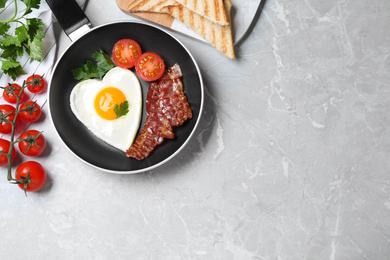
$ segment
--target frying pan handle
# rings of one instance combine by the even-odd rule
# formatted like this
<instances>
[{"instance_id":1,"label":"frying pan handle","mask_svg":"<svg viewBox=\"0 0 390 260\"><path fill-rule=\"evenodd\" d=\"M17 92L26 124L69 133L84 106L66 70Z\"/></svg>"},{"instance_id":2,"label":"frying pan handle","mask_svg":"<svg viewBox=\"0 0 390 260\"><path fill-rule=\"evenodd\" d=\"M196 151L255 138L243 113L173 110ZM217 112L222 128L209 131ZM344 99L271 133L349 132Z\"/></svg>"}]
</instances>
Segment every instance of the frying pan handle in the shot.
<instances>
[{"instance_id":1,"label":"frying pan handle","mask_svg":"<svg viewBox=\"0 0 390 260\"><path fill-rule=\"evenodd\" d=\"M53 13L58 21L62 28L71 40L74 41L84 33L90 29L91 25L89 20L75 0L46 0Z\"/></svg>"}]
</instances>

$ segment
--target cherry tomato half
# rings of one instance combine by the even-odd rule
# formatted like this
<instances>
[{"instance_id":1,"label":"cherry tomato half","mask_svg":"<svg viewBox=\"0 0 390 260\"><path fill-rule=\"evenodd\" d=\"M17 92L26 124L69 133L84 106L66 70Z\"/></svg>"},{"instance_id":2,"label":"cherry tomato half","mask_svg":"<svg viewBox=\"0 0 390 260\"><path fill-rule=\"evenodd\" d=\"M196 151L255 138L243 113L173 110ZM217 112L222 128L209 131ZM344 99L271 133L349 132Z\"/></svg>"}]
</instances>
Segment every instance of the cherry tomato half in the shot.
<instances>
[{"instance_id":1,"label":"cherry tomato half","mask_svg":"<svg viewBox=\"0 0 390 260\"><path fill-rule=\"evenodd\" d=\"M0 139L0 151L7 154L9 152L10 148L10 141L4 139ZM2 154L0 154L0 166L3 167L8 166L8 158L6 155ZM16 155L16 150L14 149L13 148L11 158L11 162L13 161Z\"/></svg>"},{"instance_id":2,"label":"cherry tomato half","mask_svg":"<svg viewBox=\"0 0 390 260\"><path fill-rule=\"evenodd\" d=\"M26 192L27 191L31 192L40 190L44 185L46 181L47 177L47 174L45 170L42 166L42 165L37 162L33 161L28 161L19 165L17 169L16 170L15 179L19 182L18 186Z\"/></svg>"},{"instance_id":3,"label":"cherry tomato half","mask_svg":"<svg viewBox=\"0 0 390 260\"><path fill-rule=\"evenodd\" d=\"M136 72L140 78L146 81L154 81L160 78L164 72L165 70L165 65L163 59L158 55L154 53L150 52L146 52L141 55L137 60L135 66Z\"/></svg>"},{"instance_id":4,"label":"cherry tomato half","mask_svg":"<svg viewBox=\"0 0 390 260\"><path fill-rule=\"evenodd\" d=\"M18 97L22 89L21 86L15 83L10 84L4 88L3 95L4 100L12 104L16 104L17 102L17 95ZM20 96L20 101L22 101L24 97L24 92L22 92L22 94Z\"/></svg>"},{"instance_id":5,"label":"cherry tomato half","mask_svg":"<svg viewBox=\"0 0 390 260\"><path fill-rule=\"evenodd\" d=\"M114 63L118 66L124 68L130 68L134 66L137 59L141 54L142 53L141 49L139 45L136 41L129 39L122 39L115 43L112 53Z\"/></svg>"},{"instance_id":6,"label":"cherry tomato half","mask_svg":"<svg viewBox=\"0 0 390 260\"><path fill-rule=\"evenodd\" d=\"M19 110L19 115L21 119L27 122L33 122L37 121L40 117L42 113L41 107L35 102L37 101L27 101L20 105Z\"/></svg>"},{"instance_id":7,"label":"cherry tomato half","mask_svg":"<svg viewBox=\"0 0 390 260\"><path fill-rule=\"evenodd\" d=\"M18 142L19 149L24 155L31 156L40 156L45 149L46 145L46 140L42 133L36 130L28 130L20 135L19 139L23 141Z\"/></svg>"},{"instance_id":8,"label":"cherry tomato half","mask_svg":"<svg viewBox=\"0 0 390 260\"><path fill-rule=\"evenodd\" d=\"M12 122L14 122L15 118L15 109L13 106L6 104L1 104L0 107L0 133L6 134L10 134L12 131ZM15 129L17 129L20 123L20 119L18 116L16 119L15 125Z\"/></svg>"},{"instance_id":9,"label":"cherry tomato half","mask_svg":"<svg viewBox=\"0 0 390 260\"><path fill-rule=\"evenodd\" d=\"M27 78L26 82L28 90L32 93L42 93L46 87L47 83L45 79L44 80L43 75L41 76L37 74L33 74Z\"/></svg>"}]
</instances>

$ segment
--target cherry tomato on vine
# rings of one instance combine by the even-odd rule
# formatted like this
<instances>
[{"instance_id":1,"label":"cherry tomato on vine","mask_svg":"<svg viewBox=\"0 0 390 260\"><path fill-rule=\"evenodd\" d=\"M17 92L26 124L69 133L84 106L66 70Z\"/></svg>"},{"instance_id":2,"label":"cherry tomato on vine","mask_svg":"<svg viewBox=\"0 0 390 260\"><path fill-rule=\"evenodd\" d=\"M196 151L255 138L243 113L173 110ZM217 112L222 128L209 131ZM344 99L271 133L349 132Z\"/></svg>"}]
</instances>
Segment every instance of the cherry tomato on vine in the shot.
<instances>
[{"instance_id":1,"label":"cherry tomato on vine","mask_svg":"<svg viewBox=\"0 0 390 260\"><path fill-rule=\"evenodd\" d=\"M19 114L18 114L22 120L29 122L33 122L37 121L40 117L42 113L41 107L35 102L37 101L28 101L22 103L19 108Z\"/></svg>"},{"instance_id":2,"label":"cherry tomato on vine","mask_svg":"<svg viewBox=\"0 0 390 260\"><path fill-rule=\"evenodd\" d=\"M26 192L32 192L40 190L44 185L46 181L47 177L47 174L45 170L42 165L35 161L28 161L21 164L20 164L16 170L15 179L17 180L18 186Z\"/></svg>"},{"instance_id":3,"label":"cherry tomato on vine","mask_svg":"<svg viewBox=\"0 0 390 260\"><path fill-rule=\"evenodd\" d=\"M160 78L164 72L165 70L165 65L163 59L158 55L154 53L150 52L146 52L141 55L137 60L135 66L136 72L140 78L146 81L154 81Z\"/></svg>"},{"instance_id":4,"label":"cherry tomato on vine","mask_svg":"<svg viewBox=\"0 0 390 260\"><path fill-rule=\"evenodd\" d=\"M5 99L8 103L15 104L17 103L17 96L19 96L20 95L20 101L22 101L25 95L24 91L23 93L22 91L21 96L20 93L22 90L21 86L15 83L10 84L9 83L7 87L4 88L3 95L4 101Z\"/></svg>"},{"instance_id":5,"label":"cherry tomato on vine","mask_svg":"<svg viewBox=\"0 0 390 260\"><path fill-rule=\"evenodd\" d=\"M44 80L43 75L41 76L37 74L33 74L27 78L26 83L28 90L32 93L37 93L35 94L41 93L45 90L47 83L45 79Z\"/></svg>"},{"instance_id":6,"label":"cherry tomato on vine","mask_svg":"<svg viewBox=\"0 0 390 260\"><path fill-rule=\"evenodd\" d=\"M19 139L22 140L18 142L19 149L24 155L31 156L40 156L45 149L46 145L46 140L42 133L36 130L28 130L20 135Z\"/></svg>"},{"instance_id":7,"label":"cherry tomato on vine","mask_svg":"<svg viewBox=\"0 0 390 260\"><path fill-rule=\"evenodd\" d=\"M0 139L0 151L6 154L9 152L11 144L10 141L9 141L5 139ZM0 166L3 167L7 166L8 164L8 158L6 155L2 154L0 154ZM14 149L13 148L11 158L11 162L13 161L16 155L16 150Z\"/></svg>"},{"instance_id":8,"label":"cherry tomato on vine","mask_svg":"<svg viewBox=\"0 0 390 260\"><path fill-rule=\"evenodd\" d=\"M13 106L6 104L1 104L0 107L0 133L5 134L10 134L12 131L12 122L14 122L15 118L15 109ZM17 129L20 123L20 119L21 118L17 117L15 123L15 129Z\"/></svg>"},{"instance_id":9,"label":"cherry tomato on vine","mask_svg":"<svg viewBox=\"0 0 390 260\"><path fill-rule=\"evenodd\" d=\"M142 53L141 49L139 45L136 41L129 39L122 39L115 43L112 53L114 63L118 66L124 68L130 68L134 66L137 59L141 54Z\"/></svg>"}]
</instances>

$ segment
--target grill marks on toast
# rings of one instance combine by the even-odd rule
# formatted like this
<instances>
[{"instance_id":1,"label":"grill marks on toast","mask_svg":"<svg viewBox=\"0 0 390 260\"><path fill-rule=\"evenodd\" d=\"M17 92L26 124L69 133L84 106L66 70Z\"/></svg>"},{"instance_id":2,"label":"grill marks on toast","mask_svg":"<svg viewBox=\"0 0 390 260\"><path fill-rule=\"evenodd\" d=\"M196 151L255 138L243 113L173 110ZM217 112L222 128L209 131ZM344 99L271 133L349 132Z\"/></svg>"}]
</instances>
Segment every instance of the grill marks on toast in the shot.
<instances>
[{"instance_id":1,"label":"grill marks on toast","mask_svg":"<svg viewBox=\"0 0 390 260\"><path fill-rule=\"evenodd\" d=\"M160 12L160 9L165 6L171 5L174 6L178 4L173 0L134 0L127 8L127 10L131 12L137 12L141 11L150 12Z\"/></svg>"},{"instance_id":2,"label":"grill marks on toast","mask_svg":"<svg viewBox=\"0 0 390 260\"><path fill-rule=\"evenodd\" d=\"M185 0L135 0L129 5L128 10L131 12L144 12L167 13L179 20L186 25L199 34L207 41L224 54L231 59L235 59L234 47L232 38L231 21L230 14L232 5L230 0L205 0L201 1Z\"/></svg>"},{"instance_id":3,"label":"grill marks on toast","mask_svg":"<svg viewBox=\"0 0 390 260\"><path fill-rule=\"evenodd\" d=\"M228 57L232 59L235 59L234 47L233 42L231 27L230 25L222 25L215 23L196 13L191 11L183 5L178 5L174 6L167 6L162 8L161 10L170 14L191 28L196 32L202 36L205 40L209 42ZM227 14L230 14L231 6L230 0L225 0L226 6L225 6Z\"/></svg>"},{"instance_id":4,"label":"grill marks on toast","mask_svg":"<svg viewBox=\"0 0 390 260\"><path fill-rule=\"evenodd\" d=\"M201 1L185 0L177 0L175 1L183 5L190 10L216 23L223 25L228 25L229 21L224 10L224 5L223 0L205 0Z\"/></svg>"}]
</instances>

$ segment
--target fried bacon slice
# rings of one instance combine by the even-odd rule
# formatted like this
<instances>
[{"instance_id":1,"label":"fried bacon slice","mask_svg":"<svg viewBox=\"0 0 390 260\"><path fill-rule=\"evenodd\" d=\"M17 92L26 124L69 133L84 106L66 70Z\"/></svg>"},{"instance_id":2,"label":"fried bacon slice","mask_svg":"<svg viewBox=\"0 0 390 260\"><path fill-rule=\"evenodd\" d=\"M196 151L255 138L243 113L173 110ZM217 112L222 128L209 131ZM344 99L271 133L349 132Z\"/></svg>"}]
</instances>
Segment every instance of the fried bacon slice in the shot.
<instances>
[{"instance_id":1,"label":"fried bacon slice","mask_svg":"<svg viewBox=\"0 0 390 260\"><path fill-rule=\"evenodd\" d=\"M181 67L177 64L167 70L159 80L159 94L158 105L160 109L164 114L167 118L172 126L179 126L183 124L186 120L192 118L192 111L183 90L183 85L181 80L182 74Z\"/></svg>"},{"instance_id":2,"label":"fried bacon slice","mask_svg":"<svg viewBox=\"0 0 390 260\"><path fill-rule=\"evenodd\" d=\"M146 102L147 119L146 122L148 123L147 127L150 128L150 132L162 137L172 139L174 138L174 134L171 126L167 118L161 111L157 104L159 99L159 87L157 83L151 83L149 86Z\"/></svg>"},{"instance_id":3,"label":"fried bacon slice","mask_svg":"<svg viewBox=\"0 0 390 260\"><path fill-rule=\"evenodd\" d=\"M163 128L160 123L161 123L160 118L154 114L152 116L148 115L144 126L136 140L126 152L126 156L134 158L140 160L147 158L152 151L153 151L155 147L163 142L164 138L154 133L159 129ZM174 137L173 133L172 134Z\"/></svg>"},{"instance_id":4,"label":"fried bacon slice","mask_svg":"<svg viewBox=\"0 0 390 260\"><path fill-rule=\"evenodd\" d=\"M167 69L158 81L149 85L146 103L147 118L143 128L135 141L126 152L126 156L134 158L138 160L142 160L148 157L155 147L163 142L164 138L173 139L174 137L172 126L180 126L188 119L192 119L192 111L183 90L183 85L181 80L182 74L181 68L177 63L175 65Z\"/></svg>"}]
</instances>

